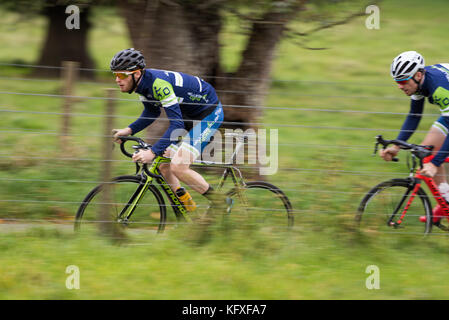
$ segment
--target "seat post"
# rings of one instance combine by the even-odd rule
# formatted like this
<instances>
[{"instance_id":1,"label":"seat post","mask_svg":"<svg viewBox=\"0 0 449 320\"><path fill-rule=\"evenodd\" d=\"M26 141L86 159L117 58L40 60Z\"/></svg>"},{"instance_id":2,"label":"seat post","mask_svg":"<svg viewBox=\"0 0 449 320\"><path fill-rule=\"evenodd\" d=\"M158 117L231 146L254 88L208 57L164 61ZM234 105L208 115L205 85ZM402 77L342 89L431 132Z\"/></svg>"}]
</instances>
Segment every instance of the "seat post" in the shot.
<instances>
[{"instance_id":1,"label":"seat post","mask_svg":"<svg viewBox=\"0 0 449 320\"><path fill-rule=\"evenodd\" d=\"M230 164L233 164L236 159L238 154L242 148L245 144L245 139L248 138L253 137L256 135L253 133L228 133L230 132L226 133L225 134L226 137L232 137L236 139L236 146L232 155L229 161Z\"/></svg>"}]
</instances>

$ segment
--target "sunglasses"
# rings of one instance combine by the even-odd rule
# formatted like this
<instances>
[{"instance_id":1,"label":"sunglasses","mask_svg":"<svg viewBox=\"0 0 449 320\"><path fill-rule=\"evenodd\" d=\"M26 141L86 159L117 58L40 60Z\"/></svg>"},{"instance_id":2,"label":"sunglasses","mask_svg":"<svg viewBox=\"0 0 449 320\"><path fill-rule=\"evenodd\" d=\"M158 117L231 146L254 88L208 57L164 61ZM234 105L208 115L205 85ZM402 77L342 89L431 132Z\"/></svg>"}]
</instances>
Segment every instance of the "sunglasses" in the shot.
<instances>
[{"instance_id":1,"label":"sunglasses","mask_svg":"<svg viewBox=\"0 0 449 320\"><path fill-rule=\"evenodd\" d=\"M113 74L116 78L117 77L122 80L126 79L128 76L140 70L134 70L136 71L124 72L113 72Z\"/></svg>"},{"instance_id":2,"label":"sunglasses","mask_svg":"<svg viewBox=\"0 0 449 320\"><path fill-rule=\"evenodd\" d=\"M409 77L404 79L396 80L395 78L396 83L403 85L407 84L408 80L409 80L413 77L411 76Z\"/></svg>"}]
</instances>

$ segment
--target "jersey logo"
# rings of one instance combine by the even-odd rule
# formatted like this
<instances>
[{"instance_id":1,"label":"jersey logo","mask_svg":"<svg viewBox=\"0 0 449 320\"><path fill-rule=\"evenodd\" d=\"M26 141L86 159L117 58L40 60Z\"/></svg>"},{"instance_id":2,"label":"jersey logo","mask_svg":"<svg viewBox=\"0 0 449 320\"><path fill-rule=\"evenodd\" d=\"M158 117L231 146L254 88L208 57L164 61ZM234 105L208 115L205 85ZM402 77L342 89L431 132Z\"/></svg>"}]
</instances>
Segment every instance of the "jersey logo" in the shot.
<instances>
[{"instance_id":1,"label":"jersey logo","mask_svg":"<svg viewBox=\"0 0 449 320\"><path fill-rule=\"evenodd\" d=\"M440 105L441 109L441 111L448 111L444 109L447 109L449 105L449 90L446 89L440 86L434 92L432 96L433 99L436 104Z\"/></svg>"},{"instance_id":2,"label":"jersey logo","mask_svg":"<svg viewBox=\"0 0 449 320\"><path fill-rule=\"evenodd\" d=\"M202 98L206 103L208 102L207 95L207 94L202 95L198 94L194 94L190 92L188 92L189 97L192 102L200 102Z\"/></svg>"},{"instance_id":3,"label":"jersey logo","mask_svg":"<svg viewBox=\"0 0 449 320\"><path fill-rule=\"evenodd\" d=\"M153 90L156 96L161 100L170 95L171 94L171 90L167 87L163 87L163 88L155 86L152 88L155 90Z\"/></svg>"}]
</instances>

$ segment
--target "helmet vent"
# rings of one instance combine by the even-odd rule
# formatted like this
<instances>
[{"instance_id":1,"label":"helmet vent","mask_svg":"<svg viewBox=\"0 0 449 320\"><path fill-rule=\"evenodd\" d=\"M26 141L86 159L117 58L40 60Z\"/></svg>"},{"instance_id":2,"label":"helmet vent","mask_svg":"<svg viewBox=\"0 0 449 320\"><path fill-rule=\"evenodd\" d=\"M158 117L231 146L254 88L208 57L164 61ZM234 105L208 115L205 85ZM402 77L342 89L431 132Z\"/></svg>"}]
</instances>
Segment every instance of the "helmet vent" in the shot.
<instances>
[{"instance_id":1,"label":"helmet vent","mask_svg":"<svg viewBox=\"0 0 449 320\"><path fill-rule=\"evenodd\" d=\"M409 61L406 61L406 62L402 64L397 72L397 74L401 74L403 70L404 70L407 65L409 65Z\"/></svg>"}]
</instances>

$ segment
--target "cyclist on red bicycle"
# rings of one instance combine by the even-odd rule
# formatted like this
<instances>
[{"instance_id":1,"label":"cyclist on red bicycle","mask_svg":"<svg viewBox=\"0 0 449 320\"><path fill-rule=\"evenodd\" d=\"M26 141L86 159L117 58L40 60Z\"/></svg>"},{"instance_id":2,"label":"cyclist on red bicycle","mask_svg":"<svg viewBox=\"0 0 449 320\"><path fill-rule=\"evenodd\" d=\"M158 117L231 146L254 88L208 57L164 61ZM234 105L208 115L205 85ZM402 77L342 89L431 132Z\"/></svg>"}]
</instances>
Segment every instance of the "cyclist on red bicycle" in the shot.
<instances>
[{"instance_id":1,"label":"cyclist on red bicycle","mask_svg":"<svg viewBox=\"0 0 449 320\"><path fill-rule=\"evenodd\" d=\"M409 113L404 122L400 132L396 139L400 140L407 141L417 128L422 116L426 96L430 103L438 105L442 115L435 121L421 144L424 145L433 145L435 157L429 162L424 164L420 172L422 175L433 177L440 190L448 188L443 163L448 156L449 146L449 140L448 136L449 128L449 64L444 63L426 66L423 57L415 51L406 51L395 57L391 65L391 75L396 82L398 86L406 95L411 97L411 105ZM400 149L394 145L380 151L380 155L384 160L389 161L396 156ZM439 205L433 209L434 218L434 222L438 222L443 214Z\"/></svg>"},{"instance_id":2,"label":"cyclist on red bicycle","mask_svg":"<svg viewBox=\"0 0 449 320\"><path fill-rule=\"evenodd\" d=\"M149 150L141 150L132 157L134 162L151 163L154 158L162 155L172 159L170 164L162 164L159 169L175 192L180 189L180 180L213 202L218 202L217 208L221 203L222 197L210 186L200 174L189 168L192 163L201 153L223 121L223 109L214 89L210 84L198 77L179 72L151 69L146 69L145 59L140 51L130 48L119 52L111 59L110 68L115 76L115 81L119 85L121 92L138 93L145 108L139 118L124 129L114 129L114 138L117 143L122 142L116 137L134 135L150 125L161 113L161 108L165 109L169 123L169 127L159 141ZM181 131L188 132L180 143L178 136Z\"/></svg>"}]
</instances>

